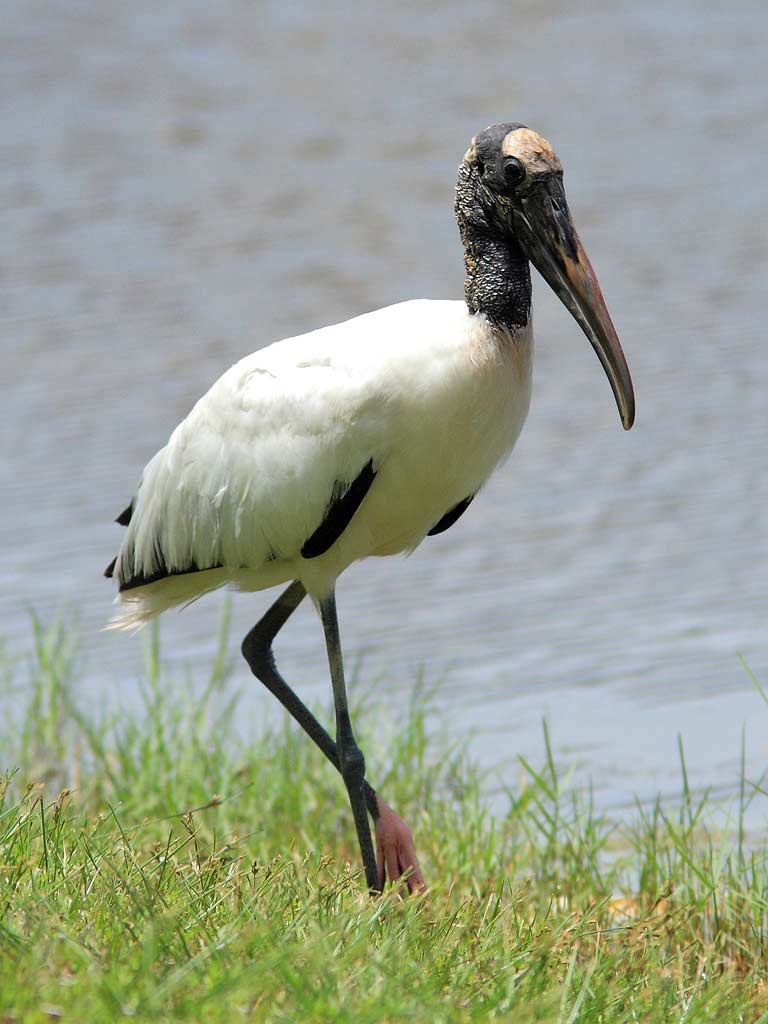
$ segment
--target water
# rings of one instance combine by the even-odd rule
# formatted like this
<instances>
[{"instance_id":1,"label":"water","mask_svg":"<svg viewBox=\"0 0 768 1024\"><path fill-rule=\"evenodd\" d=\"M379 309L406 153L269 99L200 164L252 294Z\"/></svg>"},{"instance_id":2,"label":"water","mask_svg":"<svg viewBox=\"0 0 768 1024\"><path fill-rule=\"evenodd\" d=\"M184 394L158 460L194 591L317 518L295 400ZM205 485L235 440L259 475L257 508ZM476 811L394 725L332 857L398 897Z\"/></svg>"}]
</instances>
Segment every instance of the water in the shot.
<instances>
[{"instance_id":1,"label":"water","mask_svg":"<svg viewBox=\"0 0 768 1024\"><path fill-rule=\"evenodd\" d=\"M540 281L536 287L537 354L532 415L513 456L457 527L405 560L372 561L349 570L338 591L347 655L399 705L424 667L456 735L473 729L472 753L502 778L515 778L517 754L542 760L541 718L548 717L556 753L609 809L678 789L677 733L683 733L693 785L726 788L737 780L741 727L746 723L748 774L763 771L767 717L739 658L766 681L766 405L768 357L762 325L768 236L765 40L768 8L757 2L723 8L704 2L597 3L585 14L562 1L519 5L448 0L431 9L408 3L304 4L97 2L7 0L0 54L2 404L0 622L12 649L29 645L29 608L49 619L58 609L76 610L87 656L82 693L94 701L130 701L138 673L140 641L102 633L112 593L100 574L120 540L113 518L126 505L143 465L215 377L240 356L273 340L413 296L461 297L463 266L451 207L455 170L471 135L494 120L523 120L551 138L563 160L573 215L596 267L632 368L638 399L638 425L624 435L602 372L580 331ZM319 625L303 607L278 648L286 674L313 700L329 690ZM218 597L164 621L164 646L180 662L211 661ZM245 633L270 598L234 598L235 635Z\"/></svg>"}]
</instances>

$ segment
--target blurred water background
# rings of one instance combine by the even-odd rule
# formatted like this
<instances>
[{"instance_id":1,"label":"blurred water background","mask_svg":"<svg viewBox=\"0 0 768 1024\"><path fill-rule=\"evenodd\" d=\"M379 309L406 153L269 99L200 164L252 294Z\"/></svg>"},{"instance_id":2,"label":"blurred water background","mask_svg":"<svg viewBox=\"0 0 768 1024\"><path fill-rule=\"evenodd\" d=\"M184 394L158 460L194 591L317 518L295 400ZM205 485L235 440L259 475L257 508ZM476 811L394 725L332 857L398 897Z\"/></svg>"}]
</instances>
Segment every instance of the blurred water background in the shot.
<instances>
[{"instance_id":1,"label":"blurred water background","mask_svg":"<svg viewBox=\"0 0 768 1024\"><path fill-rule=\"evenodd\" d=\"M698 0L567 2L315 3L5 0L0 52L1 340L0 629L12 651L29 648L29 609L48 621L60 610L77 619L83 642L82 699L130 705L140 671L140 639L101 632L113 594L101 575L121 536L112 521L129 499L143 466L204 389L232 362L269 342L409 297L462 297L463 265L452 210L455 170L472 134L496 120L523 120L551 139L562 158L573 216L597 271L633 371L638 399L638 425L624 434L605 378L583 335L541 281L535 283L537 346L533 410L515 454L455 529L426 543L410 560L376 560L351 568L338 588L346 658L397 705L408 699L421 675L439 690L445 720L455 735L473 732L470 751L499 777L514 781L518 754L542 761L541 718L548 718L557 757L611 810L679 788L676 734L684 735L691 784L723 791L737 782L742 728L746 728L747 775L758 778L765 764L768 717L739 658L768 682L766 635L766 448L768 357L764 328L768 223L765 45L768 7L758 0L727 5ZM321 632L310 607L301 609L278 643L284 673L311 701L331 699ZM164 650L180 665L212 660L219 595L163 621ZM234 643L266 608L272 594L233 598ZM246 698L272 714L255 680Z\"/></svg>"}]
</instances>

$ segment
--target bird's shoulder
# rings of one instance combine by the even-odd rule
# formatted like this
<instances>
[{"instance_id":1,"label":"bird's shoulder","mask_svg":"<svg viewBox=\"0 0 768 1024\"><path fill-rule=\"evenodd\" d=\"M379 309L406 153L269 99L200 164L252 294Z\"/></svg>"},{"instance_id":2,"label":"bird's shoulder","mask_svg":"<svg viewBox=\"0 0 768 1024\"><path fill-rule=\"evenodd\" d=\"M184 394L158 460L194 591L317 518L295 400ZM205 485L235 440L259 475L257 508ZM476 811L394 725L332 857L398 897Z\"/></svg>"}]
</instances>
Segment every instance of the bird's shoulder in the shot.
<instances>
[{"instance_id":1,"label":"bird's shoulder","mask_svg":"<svg viewBox=\"0 0 768 1024\"><path fill-rule=\"evenodd\" d=\"M290 424L295 428L318 417L354 415L361 405L371 400L393 399L425 374L440 373L441 367L468 348L468 338L479 330L477 316L469 313L464 301L416 299L400 303L304 334L280 340L242 358L223 374L193 410L193 418L202 420L223 419L222 429L230 429L233 419L250 418L262 426Z\"/></svg>"},{"instance_id":2,"label":"bird's shoulder","mask_svg":"<svg viewBox=\"0 0 768 1024\"><path fill-rule=\"evenodd\" d=\"M245 357L232 367L233 374L263 373L266 379L286 379L302 370L327 369L340 373L349 372L364 376L367 366L374 371L382 360L413 359L432 346L461 345L476 319L463 301L413 299L378 309L307 333L277 341Z\"/></svg>"}]
</instances>

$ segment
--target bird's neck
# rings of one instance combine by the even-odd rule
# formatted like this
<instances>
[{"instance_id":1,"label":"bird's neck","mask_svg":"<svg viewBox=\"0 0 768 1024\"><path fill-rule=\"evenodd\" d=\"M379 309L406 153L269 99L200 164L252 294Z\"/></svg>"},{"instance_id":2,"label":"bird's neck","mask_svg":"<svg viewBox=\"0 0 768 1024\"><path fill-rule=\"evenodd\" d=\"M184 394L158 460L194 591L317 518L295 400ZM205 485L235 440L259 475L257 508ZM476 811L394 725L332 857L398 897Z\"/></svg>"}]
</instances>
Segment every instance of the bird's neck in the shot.
<instances>
[{"instance_id":1,"label":"bird's neck","mask_svg":"<svg viewBox=\"0 0 768 1024\"><path fill-rule=\"evenodd\" d=\"M465 297L470 313L484 313L492 323L515 330L525 327L529 323L531 307L531 282L529 262L514 238L502 233L488 218L479 198L479 183L466 165L461 164L456 192L456 214L464 249L464 258L467 276L465 282Z\"/></svg>"}]
</instances>

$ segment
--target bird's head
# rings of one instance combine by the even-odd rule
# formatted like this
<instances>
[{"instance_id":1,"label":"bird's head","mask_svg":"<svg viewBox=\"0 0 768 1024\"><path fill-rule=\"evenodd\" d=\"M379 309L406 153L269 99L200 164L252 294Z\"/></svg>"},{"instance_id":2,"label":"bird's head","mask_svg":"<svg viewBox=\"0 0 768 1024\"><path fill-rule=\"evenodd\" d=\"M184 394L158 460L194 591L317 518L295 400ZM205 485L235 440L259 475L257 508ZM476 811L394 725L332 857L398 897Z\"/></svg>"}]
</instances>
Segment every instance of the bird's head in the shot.
<instances>
[{"instance_id":1,"label":"bird's head","mask_svg":"<svg viewBox=\"0 0 768 1024\"><path fill-rule=\"evenodd\" d=\"M550 143L534 131L520 124L491 125L473 139L461 165L457 193L457 213L462 231L514 243L538 270L579 324L595 350L609 379L625 429L630 429L634 420L634 395L630 373L595 274L573 224L564 192L562 166Z\"/></svg>"}]
</instances>

